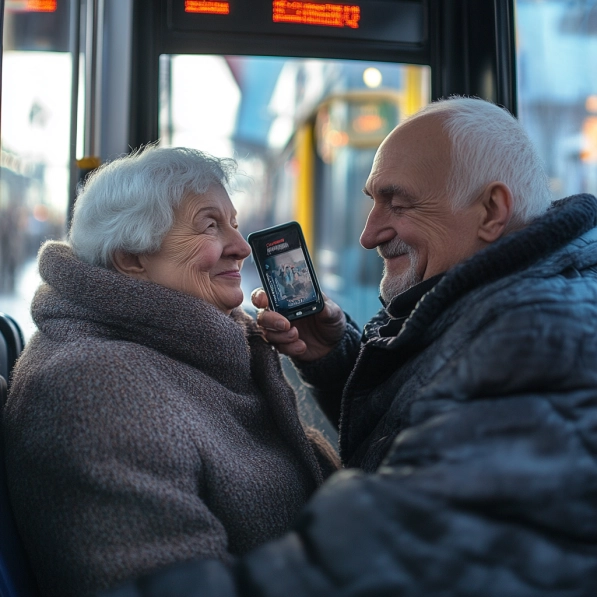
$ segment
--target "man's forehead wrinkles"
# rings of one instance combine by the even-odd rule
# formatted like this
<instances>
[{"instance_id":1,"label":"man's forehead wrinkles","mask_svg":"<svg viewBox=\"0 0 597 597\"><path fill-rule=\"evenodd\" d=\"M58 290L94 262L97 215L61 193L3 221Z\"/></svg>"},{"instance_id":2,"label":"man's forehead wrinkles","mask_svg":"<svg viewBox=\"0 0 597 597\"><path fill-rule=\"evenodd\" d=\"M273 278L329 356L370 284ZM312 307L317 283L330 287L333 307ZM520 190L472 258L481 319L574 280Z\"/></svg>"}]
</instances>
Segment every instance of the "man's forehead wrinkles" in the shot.
<instances>
[{"instance_id":1,"label":"man's forehead wrinkles","mask_svg":"<svg viewBox=\"0 0 597 597\"><path fill-rule=\"evenodd\" d=\"M365 194L372 195L389 200L395 197L405 199L411 201L415 198L412 192L400 184L394 183L384 183L382 182L378 183L372 182L368 189L365 189Z\"/></svg>"}]
</instances>

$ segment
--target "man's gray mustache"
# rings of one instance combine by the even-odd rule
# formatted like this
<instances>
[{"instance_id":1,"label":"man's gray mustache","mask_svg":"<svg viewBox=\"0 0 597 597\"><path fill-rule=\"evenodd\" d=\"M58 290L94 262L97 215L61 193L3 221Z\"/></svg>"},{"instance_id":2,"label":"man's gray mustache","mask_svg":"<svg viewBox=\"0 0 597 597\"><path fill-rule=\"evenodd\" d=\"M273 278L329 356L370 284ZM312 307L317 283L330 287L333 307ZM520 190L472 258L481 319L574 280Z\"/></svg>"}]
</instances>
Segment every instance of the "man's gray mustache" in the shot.
<instances>
[{"instance_id":1,"label":"man's gray mustache","mask_svg":"<svg viewBox=\"0 0 597 597\"><path fill-rule=\"evenodd\" d=\"M385 243L381 244L377 247L377 251L380 256L385 259L389 259L395 257L406 254L412 254L412 248L399 238L395 238Z\"/></svg>"}]
</instances>

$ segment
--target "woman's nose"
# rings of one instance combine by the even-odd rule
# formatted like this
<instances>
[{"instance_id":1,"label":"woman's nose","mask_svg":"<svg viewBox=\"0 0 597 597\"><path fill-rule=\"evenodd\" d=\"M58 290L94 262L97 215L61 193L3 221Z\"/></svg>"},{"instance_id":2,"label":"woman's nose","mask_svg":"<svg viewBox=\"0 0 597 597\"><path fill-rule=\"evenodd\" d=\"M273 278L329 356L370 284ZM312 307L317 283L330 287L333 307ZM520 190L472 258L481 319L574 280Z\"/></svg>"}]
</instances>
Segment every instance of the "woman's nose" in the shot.
<instances>
[{"instance_id":1,"label":"woman's nose","mask_svg":"<svg viewBox=\"0 0 597 597\"><path fill-rule=\"evenodd\" d=\"M247 258L251 253L251 249L249 244L245 240L239 231L235 229L233 233L234 235L232 245L232 250L236 257L243 260Z\"/></svg>"}]
</instances>

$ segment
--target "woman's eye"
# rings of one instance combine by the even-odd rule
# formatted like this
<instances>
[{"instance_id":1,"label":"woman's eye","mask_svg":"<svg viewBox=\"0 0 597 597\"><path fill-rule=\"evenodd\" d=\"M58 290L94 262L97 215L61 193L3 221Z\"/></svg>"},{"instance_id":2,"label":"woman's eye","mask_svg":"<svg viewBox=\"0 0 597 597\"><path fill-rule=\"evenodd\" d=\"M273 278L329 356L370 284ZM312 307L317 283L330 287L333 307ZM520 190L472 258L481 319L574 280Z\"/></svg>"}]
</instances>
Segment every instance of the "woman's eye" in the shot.
<instances>
[{"instance_id":1,"label":"woman's eye","mask_svg":"<svg viewBox=\"0 0 597 597\"><path fill-rule=\"evenodd\" d=\"M216 230L217 226L216 222L214 221L210 221L208 222L204 222L199 225L198 225L196 229L198 233L212 233Z\"/></svg>"}]
</instances>

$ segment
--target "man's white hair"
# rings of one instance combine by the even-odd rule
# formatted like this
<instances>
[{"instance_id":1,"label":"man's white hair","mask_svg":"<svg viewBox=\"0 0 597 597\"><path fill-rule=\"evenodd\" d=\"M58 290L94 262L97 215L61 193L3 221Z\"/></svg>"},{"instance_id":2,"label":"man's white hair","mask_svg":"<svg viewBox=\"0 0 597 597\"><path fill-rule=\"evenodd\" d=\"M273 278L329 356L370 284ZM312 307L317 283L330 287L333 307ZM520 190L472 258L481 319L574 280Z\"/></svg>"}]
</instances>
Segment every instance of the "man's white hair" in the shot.
<instances>
[{"instance_id":1,"label":"man's white hair","mask_svg":"<svg viewBox=\"0 0 597 597\"><path fill-rule=\"evenodd\" d=\"M523 225L543 214L553 201L549 186L549 181L541 160L532 142L518 121L506 110L481 99L455 96L448 99L431 103L409 119L407 122L432 114L440 117L451 146L451 167L446 189L456 211L473 202L488 183L498 181L505 183L511 190L513 197L512 226Z\"/></svg>"},{"instance_id":2,"label":"man's white hair","mask_svg":"<svg viewBox=\"0 0 597 597\"><path fill-rule=\"evenodd\" d=\"M236 168L236 162L231 159L220 159L198 150L187 148L165 148L149 145L130 154L103 165L89 176L77 199L69 235L69 242L76 256L87 263L108 268L113 267L113 256L118 249L136 255L152 253L159 250L163 239L174 223L174 210L185 197L193 194L200 195L206 193L211 185L227 186Z\"/></svg>"}]
</instances>

